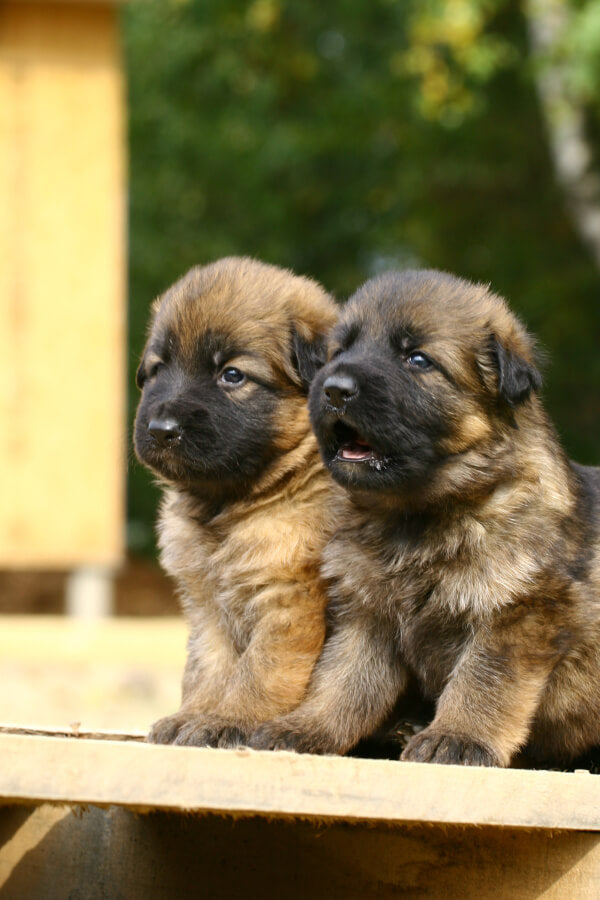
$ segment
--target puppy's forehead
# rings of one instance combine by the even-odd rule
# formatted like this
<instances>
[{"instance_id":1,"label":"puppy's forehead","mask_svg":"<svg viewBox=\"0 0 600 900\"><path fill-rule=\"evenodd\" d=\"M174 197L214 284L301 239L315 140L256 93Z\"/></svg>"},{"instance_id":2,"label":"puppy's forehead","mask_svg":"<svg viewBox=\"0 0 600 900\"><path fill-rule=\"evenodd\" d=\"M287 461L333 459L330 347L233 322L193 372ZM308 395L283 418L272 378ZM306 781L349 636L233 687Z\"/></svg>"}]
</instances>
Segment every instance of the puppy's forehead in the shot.
<instances>
[{"instance_id":1,"label":"puppy's forehead","mask_svg":"<svg viewBox=\"0 0 600 900\"><path fill-rule=\"evenodd\" d=\"M157 305L156 326L160 331L178 342L178 351L184 356L194 355L200 341L211 343L227 340L234 344L243 341L249 346L259 339L262 343L280 327L284 319L282 307L273 301L271 286L260 271L251 268L233 267L206 267L194 269L176 283L163 296Z\"/></svg>"},{"instance_id":2,"label":"puppy's forehead","mask_svg":"<svg viewBox=\"0 0 600 900\"><path fill-rule=\"evenodd\" d=\"M247 258L230 257L209 265L192 269L156 300L153 333L157 340L171 341L180 356L191 359L196 355L200 344L217 351L246 349L262 354L281 353L289 338L291 325L297 321L316 328L321 320L329 315L332 303L325 291L315 282L282 269Z\"/></svg>"},{"instance_id":3,"label":"puppy's forehead","mask_svg":"<svg viewBox=\"0 0 600 900\"><path fill-rule=\"evenodd\" d=\"M469 334L478 341L485 332L498 328L505 329L511 316L503 300L490 292L486 286L474 284L446 273L429 270L409 270L404 272L389 272L368 281L349 300L341 320L341 329L352 328L378 341L387 340L392 336L401 338L404 332L409 339L434 341L451 339L455 335L462 343Z\"/></svg>"}]
</instances>

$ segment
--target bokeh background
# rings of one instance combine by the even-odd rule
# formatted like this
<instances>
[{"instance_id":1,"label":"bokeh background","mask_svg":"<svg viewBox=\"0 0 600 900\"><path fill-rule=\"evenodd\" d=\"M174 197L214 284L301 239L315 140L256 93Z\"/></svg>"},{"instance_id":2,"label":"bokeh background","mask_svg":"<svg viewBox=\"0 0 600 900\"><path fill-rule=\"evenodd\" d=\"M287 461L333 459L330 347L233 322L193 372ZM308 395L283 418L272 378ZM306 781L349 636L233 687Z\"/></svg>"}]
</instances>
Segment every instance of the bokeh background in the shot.
<instances>
[{"instance_id":1,"label":"bokeh background","mask_svg":"<svg viewBox=\"0 0 600 900\"><path fill-rule=\"evenodd\" d=\"M600 163L600 3L595 0L332 0L322 4L299 0L149 0L123 9L123 30L129 97L130 206L130 383L142 343L149 301L189 267L228 254L247 254L315 276L342 301L364 280L383 269L412 266L437 267L489 284L506 297L537 336L546 355L544 395L568 452L584 463L600 463ZM133 463L129 472L129 544L136 551L151 552L156 498L143 472Z\"/></svg>"}]
</instances>

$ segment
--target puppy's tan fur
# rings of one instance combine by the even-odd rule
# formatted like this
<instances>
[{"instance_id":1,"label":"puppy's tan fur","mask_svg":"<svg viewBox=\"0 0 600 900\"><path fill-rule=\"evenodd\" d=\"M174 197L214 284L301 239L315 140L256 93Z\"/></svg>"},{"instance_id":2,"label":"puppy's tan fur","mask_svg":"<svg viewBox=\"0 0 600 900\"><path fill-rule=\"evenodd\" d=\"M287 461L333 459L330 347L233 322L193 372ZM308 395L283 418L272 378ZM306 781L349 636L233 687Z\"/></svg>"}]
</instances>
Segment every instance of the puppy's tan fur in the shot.
<instances>
[{"instance_id":1,"label":"puppy's tan fur","mask_svg":"<svg viewBox=\"0 0 600 900\"><path fill-rule=\"evenodd\" d=\"M152 741L229 746L241 742L257 724L293 709L302 699L323 642L325 594L319 571L321 550L333 527L333 500L336 490L323 466L309 424L306 399L309 370L336 315L335 304L317 283L254 260L231 258L191 271L156 303L150 335L140 370L143 393L136 424L136 448L141 460L158 473L166 487L158 524L162 566L176 579L190 632L180 711L154 724L150 737ZM155 416L174 417L186 423L181 437L158 456L147 431ZM244 374L240 385L222 380L232 368Z\"/></svg>"},{"instance_id":2,"label":"puppy's tan fur","mask_svg":"<svg viewBox=\"0 0 600 900\"><path fill-rule=\"evenodd\" d=\"M600 471L569 462L542 407L531 339L503 301L487 289L438 272L390 273L366 284L348 304L331 340L330 361L312 383L310 409L324 457L335 478L348 489L344 524L327 545L323 573L330 582L332 629L304 704L287 716L258 730L251 742L255 747L283 747L320 752L345 752L385 720L412 680L437 709L432 724L410 741L402 757L409 760L507 766L523 746L539 760L568 761L600 741Z\"/></svg>"}]
</instances>

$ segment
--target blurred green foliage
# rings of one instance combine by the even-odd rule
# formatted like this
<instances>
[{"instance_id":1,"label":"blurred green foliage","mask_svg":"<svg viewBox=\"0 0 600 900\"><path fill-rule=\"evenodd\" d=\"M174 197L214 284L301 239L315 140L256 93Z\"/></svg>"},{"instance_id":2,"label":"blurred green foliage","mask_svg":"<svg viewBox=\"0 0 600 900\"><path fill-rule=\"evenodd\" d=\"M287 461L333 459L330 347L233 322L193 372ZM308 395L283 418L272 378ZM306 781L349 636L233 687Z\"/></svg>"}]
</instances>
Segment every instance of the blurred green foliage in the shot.
<instances>
[{"instance_id":1,"label":"blurred green foliage","mask_svg":"<svg viewBox=\"0 0 600 900\"><path fill-rule=\"evenodd\" d=\"M582 462L600 462L598 387L600 383L600 277L575 233L555 181L529 63L525 19L517 3L484 0L333 0L319 5L300 0L149 0L124 6L123 19L129 93L130 191L130 337L131 411L138 400L132 380L143 342L150 301L191 266L229 254L248 254L314 276L342 300L366 278L386 268L421 265L445 269L487 283L508 298L548 352L545 397L568 451ZM151 548L157 497L146 474L132 458L129 476L130 546L135 550ZM569 36L580 49L573 76L589 94L599 66L598 3L592 3L596 43L582 25Z\"/></svg>"}]
</instances>

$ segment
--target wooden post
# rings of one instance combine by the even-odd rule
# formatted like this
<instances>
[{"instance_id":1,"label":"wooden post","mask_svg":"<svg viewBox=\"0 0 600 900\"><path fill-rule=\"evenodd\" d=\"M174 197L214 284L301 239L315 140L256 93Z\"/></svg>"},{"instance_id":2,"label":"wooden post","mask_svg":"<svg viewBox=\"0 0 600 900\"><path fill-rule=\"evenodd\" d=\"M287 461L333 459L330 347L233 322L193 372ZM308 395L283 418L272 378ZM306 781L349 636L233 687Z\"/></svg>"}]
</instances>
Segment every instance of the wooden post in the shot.
<instances>
[{"instance_id":1,"label":"wooden post","mask_svg":"<svg viewBox=\"0 0 600 900\"><path fill-rule=\"evenodd\" d=\"M116 9L113 3L3 1L0 7L0 452L0 567L115 567L123 554L125 442L125 191L123 89Z\"/></svg>"}]
</instances>

